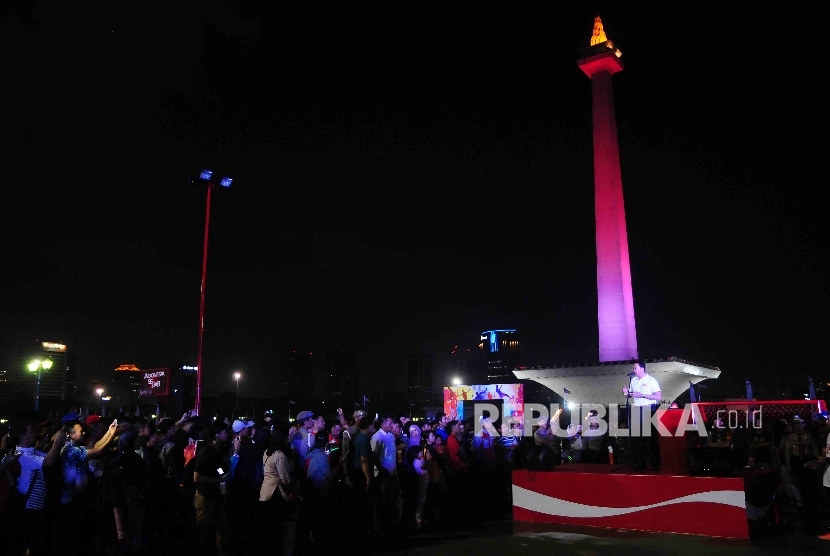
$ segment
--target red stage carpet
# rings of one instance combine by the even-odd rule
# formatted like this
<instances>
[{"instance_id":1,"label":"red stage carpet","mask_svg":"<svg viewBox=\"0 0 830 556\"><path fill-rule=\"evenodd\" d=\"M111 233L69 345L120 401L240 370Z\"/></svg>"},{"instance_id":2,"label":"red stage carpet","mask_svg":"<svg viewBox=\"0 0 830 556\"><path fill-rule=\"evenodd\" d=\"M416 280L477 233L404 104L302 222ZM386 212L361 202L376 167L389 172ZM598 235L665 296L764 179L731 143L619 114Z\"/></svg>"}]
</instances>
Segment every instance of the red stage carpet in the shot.
<instances>
[{"instance_id":1,"label":"red stage carpet","mask_svg":"<svg viewBox=\"0 0 830 556\"><path fill-rule=\"evenodd\" d=\"M513 517L515 521L569 524L598 527L745 539L749 538L744 477L699 477L633 473L626 467L618 465L572 464L549 471L513 470Z\"/></svg>"}]
</instances>

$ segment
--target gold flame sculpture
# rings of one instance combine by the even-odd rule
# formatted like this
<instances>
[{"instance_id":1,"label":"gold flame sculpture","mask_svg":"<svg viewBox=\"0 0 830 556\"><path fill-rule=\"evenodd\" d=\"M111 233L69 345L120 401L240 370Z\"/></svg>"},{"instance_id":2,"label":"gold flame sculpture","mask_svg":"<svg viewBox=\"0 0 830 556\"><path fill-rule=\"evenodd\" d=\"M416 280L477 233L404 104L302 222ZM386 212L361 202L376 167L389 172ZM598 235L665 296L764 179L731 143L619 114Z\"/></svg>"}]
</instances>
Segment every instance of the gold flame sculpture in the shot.
<instances>
[{"instance_id":1,"label":"gold flame sculpture","mask_svg":"<svg viewBox=\"0 0 830 556\"><path fill-rule=\"evenodd\" d=\"M608 40L604 31L602 22L600 17L598 15L594 21L592 37L590 43L591 46L604 43Z\"/></svg>"}]
</instances>

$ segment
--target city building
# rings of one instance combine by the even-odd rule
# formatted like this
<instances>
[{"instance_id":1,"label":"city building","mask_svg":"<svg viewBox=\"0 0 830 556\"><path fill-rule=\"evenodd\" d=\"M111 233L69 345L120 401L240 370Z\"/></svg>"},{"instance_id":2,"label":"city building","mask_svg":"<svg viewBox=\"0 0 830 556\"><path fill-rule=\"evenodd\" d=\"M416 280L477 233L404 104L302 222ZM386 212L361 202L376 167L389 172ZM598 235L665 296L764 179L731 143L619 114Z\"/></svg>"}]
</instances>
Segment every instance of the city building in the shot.
<instances>
[{"instance_id":1,"label":"city building","mask_svg":"<svg viewBox=\"0 0 830 556\"><path fill-rule=\"evenodd\" d=\"M481 384L492 384L502 382L512 383L516 380L512 371L520 366L520 344L516 329L498 329L481 332L479 348L484 355L484 363L483 376L480 376L478 381L468 383Z\"/></svg>"},{"instance_id":2,"label":"city building","mask_svg":"<svg viewBox=\"0 0 830 556\"><path fill-rule=\"evenodd\" d=\"M173 415L177 415L191 409L195 408L197 369L197 365L180 365L171 382L170 397L170 406L169 408Z\"/></svg>"},{"instance_id":3,"label":"city building","mask_svg":"<svg viewBox=\"0 0 830 556\"><path fill-rule=\"evenodd\" d=\"M481 345L471 344L468 346L454 345L447 360L446 375L438 377L438 381L436 393L441 392L442 388L448 384L451 379L457 378L465 383L479 383L486 377L485 366L485 351L481 349Z\"/></svg>"},{"instance_id":4,"label":"city building","mask_svg":"<svg viewBox=\"0 0 830 556\"><path fill-rule=\"evenodd\" d=\"M358 393L360 362L358 355L346 348L341 348L325 352L323 367L316 382L317 390L316 398L337 404L344 405L351 399L357 399Z\"/></svg>"},{"instance_id":5,"label":"city building","mask_svg":"<svg viewBox=\"0 0 830 556\"><path fill-rule=\"evenodd\" d=\"M29 359L41 361L49 359L52 366L47 370L40 369L40 385L39 396L41 400L65 400L69 397L73 397L76 391L75 364L76 358L68 353L67 344L56 342L38 341L37 346ZM34 394L34 390L37 386L37 373L26 371L25 364L21 370L22 382L27 390Z\"/></svg>"},{"instance_id":6,"label":"city building","mask_svg":"<svg viewBox=\"0 0 830 556\"><path fill-rule=\"evenodd\" d=\"M419 404L426 403L432 401L433 393L433 357L425 352L407 355L405 358L405 369L407 396L409 402Z\"/></svg>"},{"instance_id":7,"label":"city building","mask_svg":"<svg viewBox=\"0 0 830 556\"><path fill-rule=\"evenodd\" d=\"M141 385L142 374L140 369L134 364L122 364L115 368L112 381L114 389L114 397L118 403L132 405L138 403L138 391Z\"/></svg>"},{"instance_id":8,"label":"city building","mask_svg":"<svg viewBox=\"0 0 830 556\"><path fill-rule=\"evenodd\" d=\"M314 361L312 352L301 348L291 348L281 355L279 359L280 363L280 382L283 394L298 397L313 397L314 389Z\"/></svg>"}]
</instances>

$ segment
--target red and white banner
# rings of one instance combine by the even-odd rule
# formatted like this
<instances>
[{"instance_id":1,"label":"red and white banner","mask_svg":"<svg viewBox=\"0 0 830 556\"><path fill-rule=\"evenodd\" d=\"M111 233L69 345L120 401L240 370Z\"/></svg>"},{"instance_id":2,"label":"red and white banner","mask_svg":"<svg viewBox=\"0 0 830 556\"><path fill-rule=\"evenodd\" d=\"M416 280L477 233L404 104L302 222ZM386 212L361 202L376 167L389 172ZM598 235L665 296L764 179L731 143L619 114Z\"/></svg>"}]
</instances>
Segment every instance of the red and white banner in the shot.
<instances>
[{"instance_id":1,"label":"red and white banner","mask_svg":"<svg viewBox=\"0 0 830 556\"><path fill-rule=\"evenodd\" d=\"M594 472L565 471L563 467L555 471L539 472L523 470L513 471L513 521L566 524L598 527L745 539L749 538L743 478L699 477L662 475L639 475L613 471L614 466L592 465Z\"/></svg>"}]
</instances>

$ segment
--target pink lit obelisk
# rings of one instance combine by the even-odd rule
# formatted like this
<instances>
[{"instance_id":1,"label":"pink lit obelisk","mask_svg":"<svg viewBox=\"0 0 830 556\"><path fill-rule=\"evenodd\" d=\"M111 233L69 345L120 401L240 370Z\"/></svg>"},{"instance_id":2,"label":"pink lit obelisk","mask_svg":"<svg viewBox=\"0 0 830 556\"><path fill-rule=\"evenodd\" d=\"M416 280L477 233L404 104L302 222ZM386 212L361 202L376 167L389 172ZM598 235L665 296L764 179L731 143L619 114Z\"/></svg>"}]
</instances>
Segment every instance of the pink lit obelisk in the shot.
<instances>
[{"instance_id":1,"label":"pink lit obelisk","mask_svg":"<svg viewBox=\"0 0 830 556\"><path fill-rule=\"evenodd\" d=\"M620 361L638 359L638 354L628 246L612 83L612 75L623 69L621 53L605 35L601 21L598 16L594 22L593 35L589 46L580 50L578 65L592 81L592 114L595 196L599 345L599 362Z\"/></svg>"}]
</instances>

